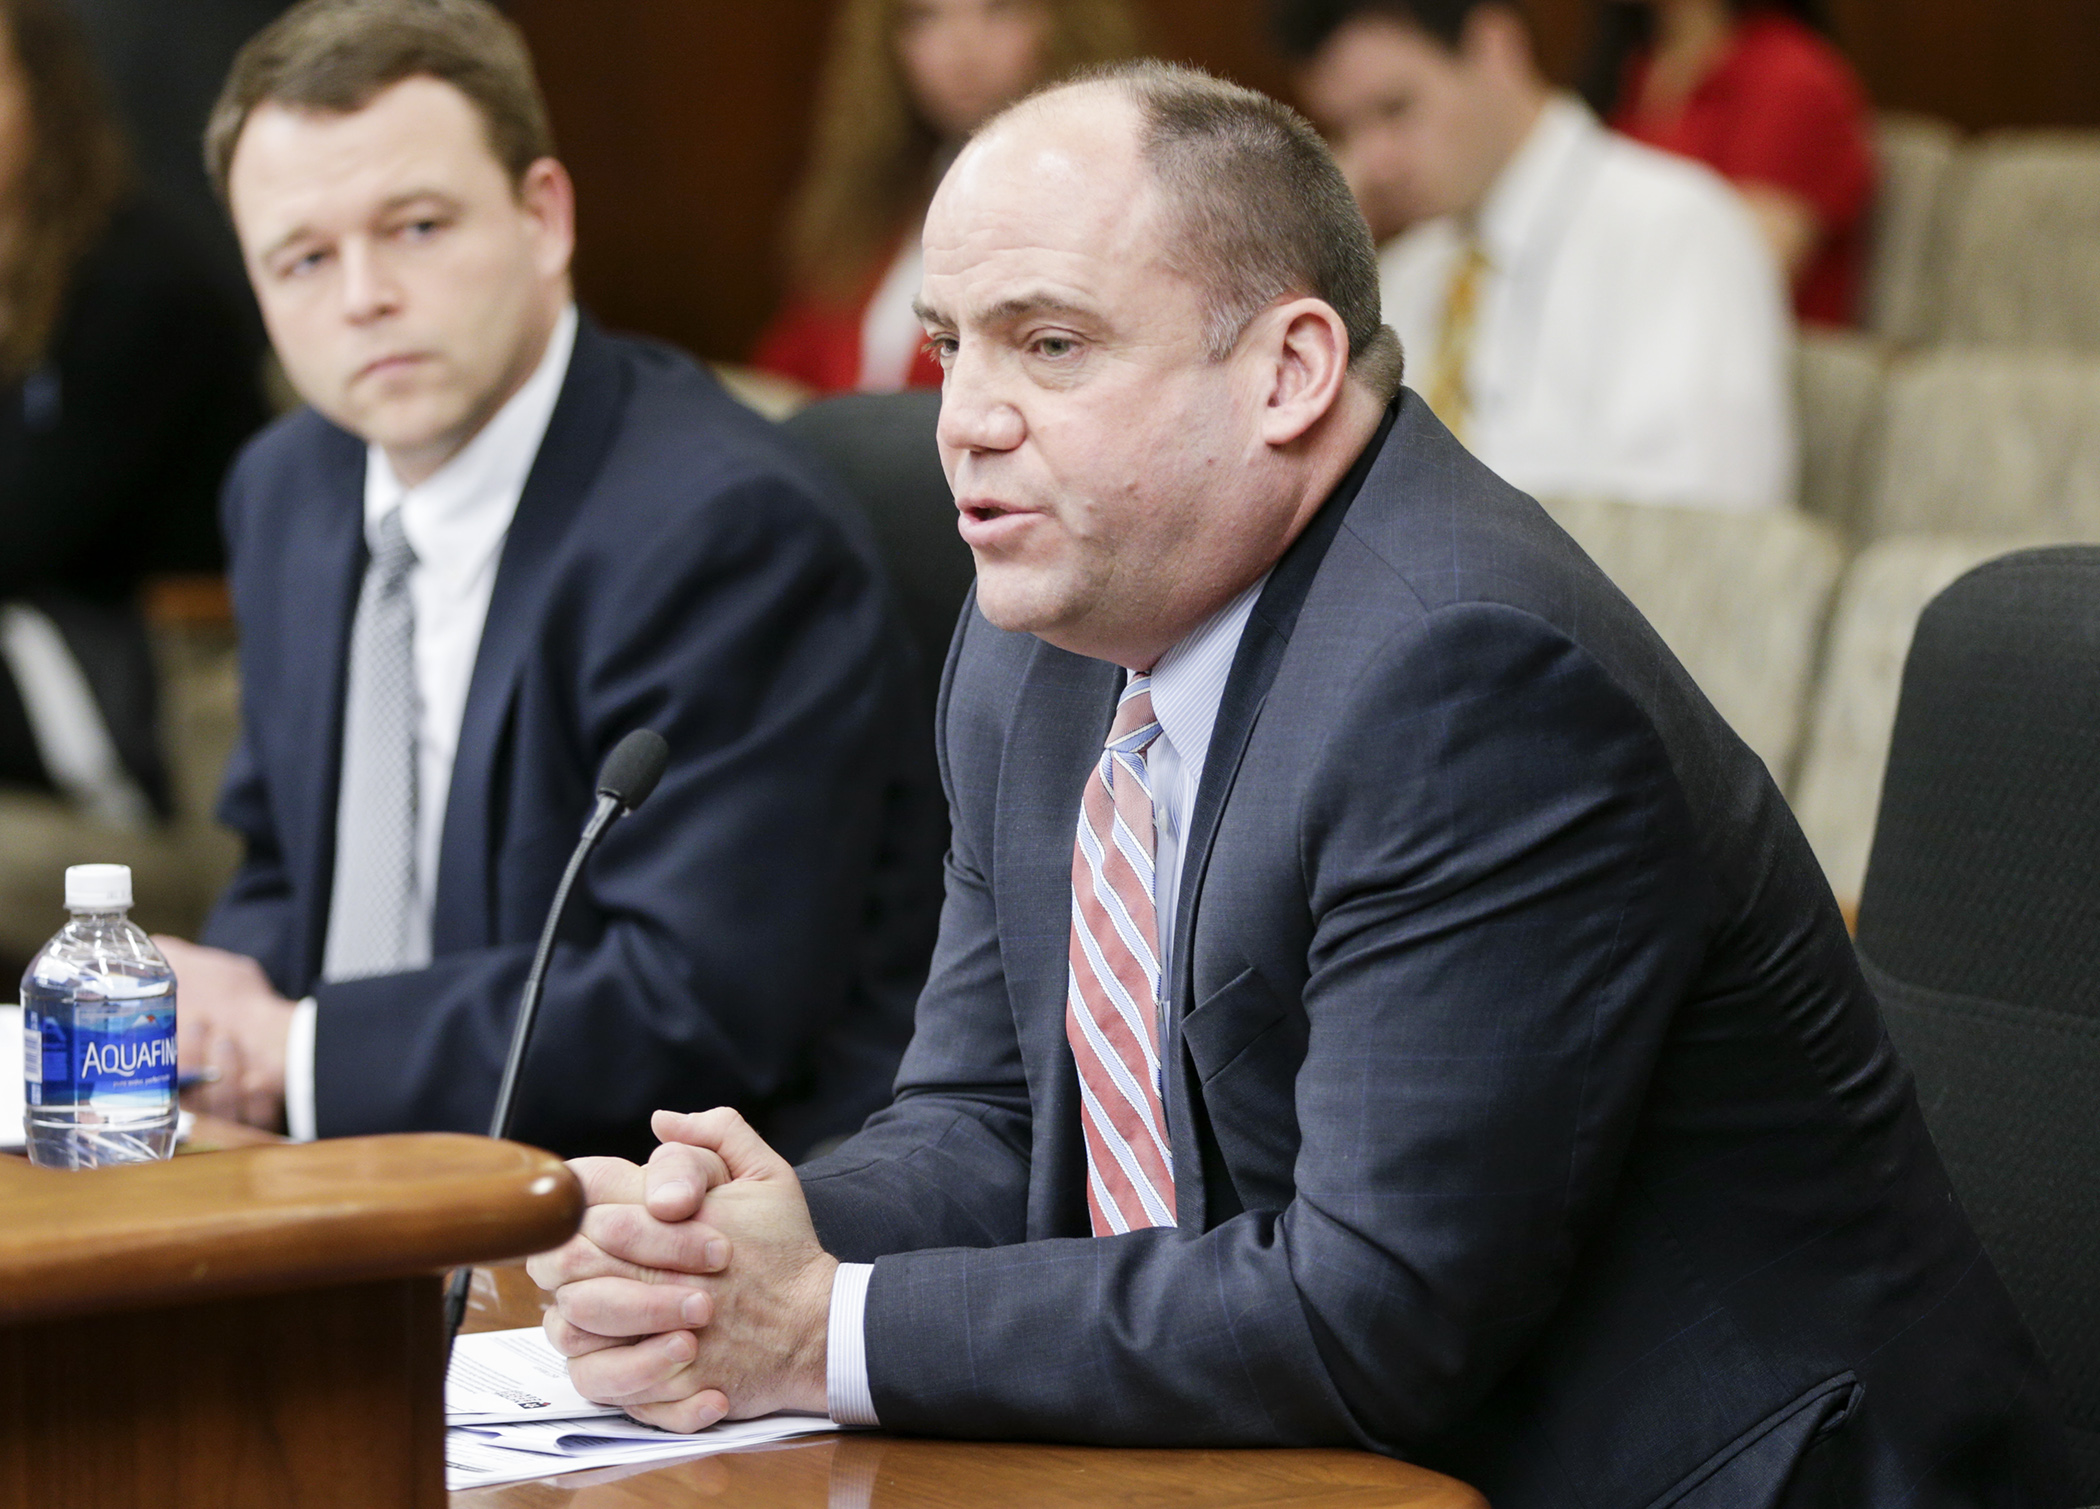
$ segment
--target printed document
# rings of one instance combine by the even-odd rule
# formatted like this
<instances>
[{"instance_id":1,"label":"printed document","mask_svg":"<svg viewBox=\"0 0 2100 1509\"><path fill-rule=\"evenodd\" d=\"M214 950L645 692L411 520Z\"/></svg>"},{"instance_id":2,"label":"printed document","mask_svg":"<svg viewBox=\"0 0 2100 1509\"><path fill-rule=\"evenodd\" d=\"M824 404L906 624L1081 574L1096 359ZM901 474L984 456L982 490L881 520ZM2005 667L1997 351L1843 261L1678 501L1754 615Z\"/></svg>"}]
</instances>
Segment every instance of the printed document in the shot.
<instances>
[{"instance_id":1,"label":"printed document","mask_svg":"<svg viewBox=\"0 0 2100 1509\"><path fill-rule=\"evenodd\" d=\"M569 1383L565 1363L538 1328L461 1335L455 1342L446 1387L447 1415L446 1463L448 1491L536 1479L601 1467L667 1462L839 1429L824 1416L784 1413L749 1421L727 1422L694 1434L675 1434L631 1419L616 1408L586 1401Z\"/></svg>"}]
</instances>

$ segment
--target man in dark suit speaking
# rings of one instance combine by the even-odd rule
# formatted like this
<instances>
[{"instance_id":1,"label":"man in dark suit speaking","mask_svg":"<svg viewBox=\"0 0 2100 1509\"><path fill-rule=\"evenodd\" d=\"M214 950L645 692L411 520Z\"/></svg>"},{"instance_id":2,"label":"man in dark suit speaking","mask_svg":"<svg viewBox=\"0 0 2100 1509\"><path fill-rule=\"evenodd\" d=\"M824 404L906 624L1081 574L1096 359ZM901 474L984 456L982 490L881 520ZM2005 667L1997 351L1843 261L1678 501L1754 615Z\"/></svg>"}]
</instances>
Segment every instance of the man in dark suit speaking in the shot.
<instances>
[{"instance_id":1,"label":"man in dark suit speaking","mask_svg":"<svg viewBox=\"0 0 2100 1509\"><path fill-rule=\"evenodd\" d=\"M247 45L217 106L209 146L275 346L308 407L267 431L240 461L223 502L243 644L244 724L220 811L248 851L200 946L167 945L179 977L183 1067L218 1071L206 1105L306 1135L486 1127L528 959L609 749L637 726L663 734L672 762L650 801L612 833L582 876L517 1102L519 1137L573 1153L647 1149L649 1109L699 1083L799 1146L853 1130L887 1096L938 915L940 813L912 814L911 662L866 548L772 430L681 355L603 334L571 301L572 199L521 37L484 0L306 0ZM936 803L930 746L918 787Z\"/></svg>"},{"instance_id":2,"label":"man in dark suit speaking","mask_svg":"<svg viewBox=\"0 0 2100 1509\"><path fill-rule=\"evenodd\" d=\"M1379 313L1370 238L1319 140L1281 105L1197 74L1150 65L1036 97L986 129L950 170L927 219L922 314L947 370L939 437L979 580L946 669L937 735L955 823L941 938L892 1107L798 1176L732 1113L662 1114L650 1165L580 1161L593 1201L580 1237L532 1265L558 1302L548 1328L584 1392L676 1429L792 1405L907 1432L1159 1445L1361 1444L1470 1478L1497 1507L2053 1504L2061 1448L2037 1354L1954 1200L1816 865L1771 781L1630 606L1537 507L1474 461L1406 390Z\"/></svg>"}]
</instances>

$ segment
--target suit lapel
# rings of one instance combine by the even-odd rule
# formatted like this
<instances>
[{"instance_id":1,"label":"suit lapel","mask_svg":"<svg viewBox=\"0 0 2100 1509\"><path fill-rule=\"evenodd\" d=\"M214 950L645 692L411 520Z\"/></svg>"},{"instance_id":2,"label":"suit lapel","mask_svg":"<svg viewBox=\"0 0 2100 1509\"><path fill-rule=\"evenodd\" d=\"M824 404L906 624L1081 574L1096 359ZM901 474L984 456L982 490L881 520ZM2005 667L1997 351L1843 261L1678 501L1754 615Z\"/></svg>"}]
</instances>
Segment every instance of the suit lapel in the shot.
<instances>
[{"instance_id":1,"label":"suit lapel","mask_svg":"<svg viewBox=\"0 0 2100 1509\"><path fill-rule=\"evenodd\" d=\"M284 674L277 690L286 711L275 725L285 731L289 769L301 786L280 811L312 825L290 848L300 894L318 899L308 916L308 934L302 944L306 979L319 978L333 881L335 830L349 642L367 556L363 530L365 446L346 433L330 430L322 463L322 497L309 525L298 530L281 579L292 591L284 601L276 649Z\"/></svg>"},{"instance_id":2,"label":"suit lapel","mask_svg":"<svg viewBox=\"0 0 2100 1509\"><path fill-rule=\"evenodd\" d=\"M496 778L520 673L543 628L564 545L615 434L627 398L625 374L613 343L586 317L580 321L569 369L504 543L464 709L441 841L431 941L437 955L496 942L495 892L491 875L496 837L494 804L503 788Z\"/></svg>"}]
</instances>

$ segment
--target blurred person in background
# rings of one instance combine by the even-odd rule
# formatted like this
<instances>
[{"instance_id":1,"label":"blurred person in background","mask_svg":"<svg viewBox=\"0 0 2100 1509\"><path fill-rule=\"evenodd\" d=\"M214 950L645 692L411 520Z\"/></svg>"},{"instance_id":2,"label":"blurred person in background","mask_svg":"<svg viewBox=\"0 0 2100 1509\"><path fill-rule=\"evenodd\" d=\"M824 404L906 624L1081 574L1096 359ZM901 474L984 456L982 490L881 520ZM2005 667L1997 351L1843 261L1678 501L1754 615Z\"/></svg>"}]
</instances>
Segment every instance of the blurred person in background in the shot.
<instances>
[{"instance_id":1,"label":"blurred person in background","mask_svg":"<svg viewBox=\"0 0 2100 1509\"><path fill-rule=\"evenodd\" d=\"M838 19L822 83L810 163L791 210L788 239L790 296L755 348L755 365L825 392L939 387L940 373L911 304L919 285L921 221L935 186L965 139L992 114L1039 84L1086 65L1128 58L1140 52L1138 30L1124 0L846 0Z\"/></svg>"},{"instance_id":2,"label":"blurred person in background","mask_svg":"<svg viewBox=\"0 0 2100 1509\"><path fill-rule=\"evenodd\" d=\"M1381 252L1383 306L1408 355L1410 382L1461 440L1504 479L1535 495L1745 509L1790 503L1794 485L1790 321L1779 271L1740 198L1711 170L1609 133L1577 98L1554 91L1538 69L1525 19L1508 0L1277 0L1271 13L1278 39L1298 64L1297 85L1308 113L1329 137L1369 217L1410 227Z\"/></svg>"},{"instance_id":3,"label":"blurred person in background","mask_svg":"<svg viewBox=\"0 0 2100 1509\"><path fill-rule=\"evenodd\" d=\"M1649 145L1704 162L1736 185L1790 280L1796 314L1803 322L1841 326L1855 323L1876 174L1870 101L1854 69L1828 38L1820 0L1605 0L1586 93L1613 127Z\"/></svg>"},{"instance_id":4,"label":"blurred person in background","mask_svg":"<svg viewBox=\"0 0 2100 1509\"><path fill-rule=\"evenodd\" d=\"M217 570L222 562L215 515L217 487L236 449L265 417L240 314L170 217L136 192L125 146L86 44L56 0L0 0L0 783L59 791L92 818L132 827L168 813L169 791L157 730L155 675L139 600L142 581L154 572Z\"/></svg>"}]
</instances>

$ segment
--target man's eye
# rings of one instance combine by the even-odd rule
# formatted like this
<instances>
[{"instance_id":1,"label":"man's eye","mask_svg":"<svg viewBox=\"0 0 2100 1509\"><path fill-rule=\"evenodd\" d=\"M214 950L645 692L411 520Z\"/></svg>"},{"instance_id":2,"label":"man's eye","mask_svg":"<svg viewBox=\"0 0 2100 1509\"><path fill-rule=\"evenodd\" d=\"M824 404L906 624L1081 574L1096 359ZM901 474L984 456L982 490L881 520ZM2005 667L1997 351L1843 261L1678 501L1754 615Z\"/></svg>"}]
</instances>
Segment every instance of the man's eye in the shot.
<instances>
[{"instance_id":1,"label":"man's eye","mask_svg":"<svg viewBox=\"0 0 2100 1509\"><path fill-rule=\"evenodd\" d=\"M431 217L410 222L402 227L401 234L407 239L414 241L426 240L435 235L442 227L442 222Z\"/></svg>"},{"instance_id":2,"label":"man's eye","mask_svg":"<svg viewBox=\"0 0 2100 1509\"><path fill-rule=\"evenodd\" d=\"M952 336L939 335L928 337L924 344L924 350L944 365L952 361L957 349L957 340Z\"/></svg>"},{"instance_id":3,"label":"man's eye","mask_svg":"<svg viewBox=\"0 0 2100 1509\"><path fill-rule=\"evenodd\" d=\"M317 270L325 260L326 253L316 250L301 255L284 264L281 269L281 277L294 278L306 276Z\"/></svg>"},{"instance_id":4,"label":"man's eye","mask_svg":"<svg viewBox=\"0 0 2100 1509\"><path fill-rule=\"evenodd\" d=\"M1033 346L1038 354L1053 359L1059 359L1070 355L1078 351L1078 342L1072 338L1060 336L1045 336L1037 339Z\"/></svg>"}]
</instances>

